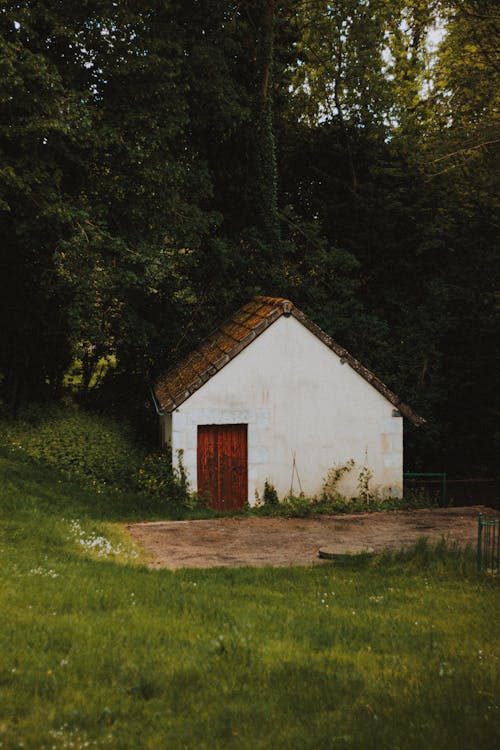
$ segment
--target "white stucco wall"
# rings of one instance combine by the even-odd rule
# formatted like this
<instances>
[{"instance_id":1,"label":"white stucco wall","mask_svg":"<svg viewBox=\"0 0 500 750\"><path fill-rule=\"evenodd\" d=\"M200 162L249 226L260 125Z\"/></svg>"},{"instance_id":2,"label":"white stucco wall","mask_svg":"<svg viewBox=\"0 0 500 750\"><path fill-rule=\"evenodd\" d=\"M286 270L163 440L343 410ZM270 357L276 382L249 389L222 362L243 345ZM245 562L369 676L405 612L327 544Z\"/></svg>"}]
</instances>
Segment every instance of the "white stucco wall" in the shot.
<instances>
[{"instance_id":1,"label":"white stucco wall","mask_svg":"<svg viewBox=\"0 0 500 750\"><path fill-rule=\"evenodd\" d=\"M400 495L402 491L403 439L402 417L393 417L393 405L299 322L295 318L282 316L253 342L173 412L171 437L174 460L180 448L193 490L197 488L197 427L201 424L248 423L248 460L249 502L253 504L256 490L261 494L266 479L274 485L281 497L290 492L294 454L303 492L310 496L319 492L328 469L352 459L357 463L338 486L348 497L358 494L358 473L365 464L374 473L369 487L386 495ZM292 490L297 494L300 488L295 474Z\"/></svg>"}]
</instances>

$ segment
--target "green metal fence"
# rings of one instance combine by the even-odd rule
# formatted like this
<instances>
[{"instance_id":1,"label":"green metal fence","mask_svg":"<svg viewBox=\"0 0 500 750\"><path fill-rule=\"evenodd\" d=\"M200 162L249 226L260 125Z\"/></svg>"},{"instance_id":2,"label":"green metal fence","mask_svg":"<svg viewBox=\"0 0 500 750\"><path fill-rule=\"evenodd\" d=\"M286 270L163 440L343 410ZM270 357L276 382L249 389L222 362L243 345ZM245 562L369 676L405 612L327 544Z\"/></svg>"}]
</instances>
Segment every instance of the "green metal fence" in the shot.
<instances>
[{"instance_id":1,"label":"green metal fence","mask_svg":"<svg viewBox=\"0 0 500 750\"><path fill-rule=\"evenodd\" d=\"M447 499L447 474L440 472L405 472L403 475L403 479L412 480L418 480L419 478L426 479L434 479L440 481L441 501L441 505L445 507Z\"/></svg>"},{"instance_id":2,"label":"green metal fence","mask_svg":"<svg viewBox=\"0 0 500 750\"><path fill-rule=\"evenodd\" d=\"M486 571L494 574L498 573L500 553L500 517L486 517L481 513L479 513L478 520L477 561L477 567L479 572Z\"/></svg>"}]
</instances>

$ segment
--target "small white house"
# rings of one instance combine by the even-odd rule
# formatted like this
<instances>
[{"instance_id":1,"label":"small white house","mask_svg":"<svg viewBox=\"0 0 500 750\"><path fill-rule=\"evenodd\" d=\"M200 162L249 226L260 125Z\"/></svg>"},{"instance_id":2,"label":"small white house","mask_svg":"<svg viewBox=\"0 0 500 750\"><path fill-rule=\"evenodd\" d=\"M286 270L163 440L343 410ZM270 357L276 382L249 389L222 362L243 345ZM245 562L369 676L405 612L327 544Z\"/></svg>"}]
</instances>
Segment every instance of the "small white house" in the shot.
<instances>
[{"instance_id":1,"label":"small white house","mask_svg":"<svg viewBox=\"0 0 500 750\"><path fill-rule=\"evenodd\" d=\"M406 405L373 374L311 321L288 300L282 298L256 297L199 346L192 354L156 380L153 390L161 421L163 445L171 447L174 460L180 450L191 487L206 496L216 509L238 508L262 494L266 480L275 487L280 497L292 492L311 496L320 492L328 470L354 461L354 467L344 475L337 489L347 496L358 495L360 471L366 466L371 472L370 489L384 495L400 496L402 491L403 453L403 415L417 426L425 421Z\"/></svg>"}]
</instances>

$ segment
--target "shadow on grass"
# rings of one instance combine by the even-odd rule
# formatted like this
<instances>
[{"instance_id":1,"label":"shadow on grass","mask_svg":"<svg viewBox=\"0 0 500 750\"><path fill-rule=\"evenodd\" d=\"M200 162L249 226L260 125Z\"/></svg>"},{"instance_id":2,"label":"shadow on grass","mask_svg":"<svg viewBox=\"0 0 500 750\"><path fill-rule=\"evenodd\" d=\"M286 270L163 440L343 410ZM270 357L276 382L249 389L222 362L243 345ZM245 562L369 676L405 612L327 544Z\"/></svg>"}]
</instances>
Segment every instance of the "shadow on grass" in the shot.
<instances>
[{"instance_id":1,"label":"shadow on grass","mask_svg":"<svg viewBox=\"0 0 500 750\"><path fill-rule=\"evenodd\" d=\"M455 574L459 576L475 576L477 572L476 565L476 554L474 548L469 545L462 547L456 542L449 543L444 537L439 542L432 543L426 537L422 537L412 546L395 550L388 550L380 554L361 554L354 556L338 556L331 564L337 570L341 570L345 572L356 572L383 571L388 574L392 571L399 573L404 569L411 571L430 571L437 573Z\"/></svg>"}]
</instances>

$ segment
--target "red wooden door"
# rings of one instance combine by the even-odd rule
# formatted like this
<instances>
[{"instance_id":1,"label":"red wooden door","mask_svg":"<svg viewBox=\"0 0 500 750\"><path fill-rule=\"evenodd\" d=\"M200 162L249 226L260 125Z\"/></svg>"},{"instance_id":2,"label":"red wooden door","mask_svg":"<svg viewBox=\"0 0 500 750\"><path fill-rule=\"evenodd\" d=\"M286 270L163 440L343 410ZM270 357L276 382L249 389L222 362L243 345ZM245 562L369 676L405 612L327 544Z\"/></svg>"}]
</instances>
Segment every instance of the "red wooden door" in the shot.
<instances>
[{"instance_id":1,"label":"red wooden door","mask_svg":"<svg viewBox=\"0 0 500 750\"><path fill-rule=\"evenodd\" d=\"M207 500L212 507L217 510L230 510L244 507L248 499L247 438L247 424L226 424L224 425L198 425L197 455L198 492L202 498Z\"/></svg>"}]
</instances>

